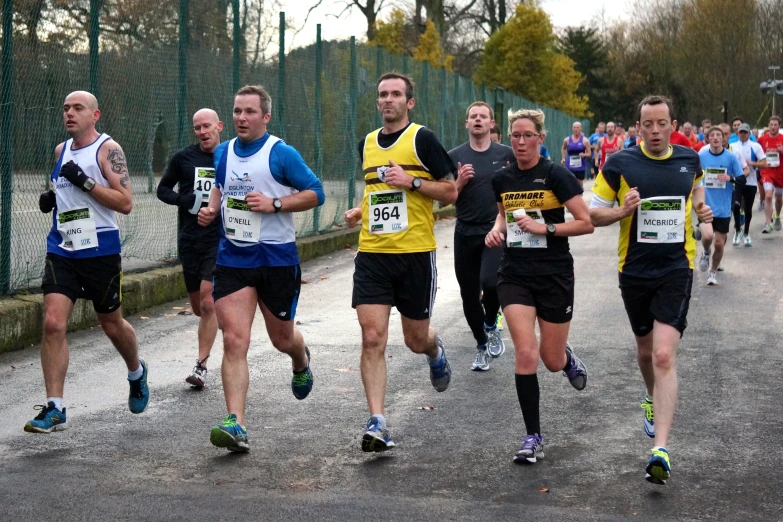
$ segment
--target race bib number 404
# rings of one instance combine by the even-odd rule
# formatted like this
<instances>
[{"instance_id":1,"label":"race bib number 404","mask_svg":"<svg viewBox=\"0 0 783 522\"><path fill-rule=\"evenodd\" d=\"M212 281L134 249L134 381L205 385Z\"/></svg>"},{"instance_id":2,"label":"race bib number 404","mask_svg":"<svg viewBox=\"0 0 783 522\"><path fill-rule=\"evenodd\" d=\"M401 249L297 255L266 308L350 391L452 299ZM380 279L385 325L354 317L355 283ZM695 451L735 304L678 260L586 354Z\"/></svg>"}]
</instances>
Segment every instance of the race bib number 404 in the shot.
<instances>
[{"instance_id":1,"label":"race bib number 404","mask_svg":"<svg viewBox=\"0 0 783 522\"><path fill-rule=\"evenodd\" d=\"M254 243L259 242L261 223L261 214L251 211L249 206L243 199L233 198L235 197L227 197L224 212L224 224L226 237L231 240L243 242Z\"/></svg>"},{"instance_id":2,"label":"race bib number 404","mask_svg":"<svg viewBox=\"0 0 783 522\"><path fill-rule=\"evenodd\" d=\"M215 175L214 168L195 167L194 182L194 188L193 190L196 197L193 207L188 211L192 214L197 214L200 208L208 203L210 193L214 185Z\"/></svg>"},{"instance_id":3,"label":"race bib number 404","mask_svg":"<svg viewBox=\"0 0 783 522\"><path fill-rule=\"evenodd\" d=\"M62 249L76 251L89 248L97 248L99 245L95 222L89 207L77 208L58 213L57 217L58 223L57 228L63 240L59 245Z\"/></svg>"},{"instance_id":4,"label":"race bib number 404","mask_svg":"<svg viewBox=\"0 0 783 522\"><path fill-rule=\"evenodd\" d=\"M637 243L681 243L685 241L685 197L674 197L662 196L642 200L637 212Z\"/></svg>"},{"instance_id":5,"label":"race bib number 404","mask_svg":"<svg viewBox=\"0 0 783 522\"><path fill-rule=\"evenodd\" d=\"M369 232L372 234L382 234L399 233L408 229L407 196L405 190L389 190L374 192L368 194L369 202Z\"/></svg>"}]
</instances>

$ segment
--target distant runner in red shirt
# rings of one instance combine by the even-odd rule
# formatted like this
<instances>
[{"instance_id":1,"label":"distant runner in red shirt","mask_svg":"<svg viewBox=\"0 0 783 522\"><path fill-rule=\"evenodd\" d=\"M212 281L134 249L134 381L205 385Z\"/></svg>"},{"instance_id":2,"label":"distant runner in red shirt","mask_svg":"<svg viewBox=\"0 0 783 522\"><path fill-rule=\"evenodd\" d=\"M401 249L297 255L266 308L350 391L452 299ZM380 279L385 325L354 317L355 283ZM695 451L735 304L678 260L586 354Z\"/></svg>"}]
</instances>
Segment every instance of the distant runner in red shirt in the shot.
<instances>
[{"instance_id":1,"label":"distant runner in red shirt","mask_svg":"<svg viewBox=\"0 0 783 522\"><path fill-rule=\"evenodd\" d=\"M607 159L611 154L615 153L624 148L624 142L615 133L616 127L614 122L608 122L606 126L606 132L605 136L599 139L595 147L600 151L600 158L596 157L595 163L599 170L603 168L603 166Z\"/></svg>"},{"instance_id":2,"label":"distant runner in red shirt","mask_svg":"<svg viewBox=\"0 0 783 522\"><path fill-rule=\"evenodd\" d=\"M769 133L763 135L757 140L764 150L767 168L761 170L765 195L765 203L764 207L766 222L762 234L769 234L773 231L780 231L782 227L780 217L781 207L783 207L783 167L780 160L783 155L783 137L780 133L781 117L773 115L768 122ZM773 217L772 197L775 196L775 212Z\"/></svg>"}]
</instances>

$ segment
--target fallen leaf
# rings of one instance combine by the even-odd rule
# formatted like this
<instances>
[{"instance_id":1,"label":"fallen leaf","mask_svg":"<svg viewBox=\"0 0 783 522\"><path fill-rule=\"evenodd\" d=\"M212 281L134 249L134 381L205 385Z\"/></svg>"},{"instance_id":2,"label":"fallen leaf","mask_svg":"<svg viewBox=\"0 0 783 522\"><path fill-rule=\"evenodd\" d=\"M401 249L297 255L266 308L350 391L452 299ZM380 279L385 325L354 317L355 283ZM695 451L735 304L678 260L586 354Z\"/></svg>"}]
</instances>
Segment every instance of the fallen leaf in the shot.
<instances>
[{"instance_id":1,"label":"fallen leaf","mask_svg":"<svg viewBox=\"0 0 783 522\"><path fill-rule=\"evenodd\" d=\"M548 488L538 488L538 492L543 493L549 493L550 489Z\"/></svg>"},{"instance_id":2,"label":"fallen leaf","mask_svg":"<svg viewBox=\"0 0 783 522\"><path fill-rule=\"evenodd\" d=\"M444 247L442 248L448 249L449 248L448 245L444 245Z\"/></svg>"},{"instance_id":3,"label":"fallen leaf","mask_svg":"<svg viewBox=\"0 0 783 522\"><path fill-rule=\"evenodd\" d=\"M12 369L16 369L17 367L13 365L11 365L11 366Z\"/></svg>"},{"instance_id":4,"label":"fallen leaf","mask_svg":"<svg viewBox=\"0 0 783 522\"><path fill-rule=\"evenodd\" d=\"M302 323L301 321L297 320L295 322L296 325L301 325Z\"/></svg>"},{"instance_id":5,"label":"fallen leaf","mask_svg":"<svg viewBox=\"0 0 783 522\"><path fill-rule=\"evenodd\" d=\"M150 318L145 316L144 316L140 316L138 317L142 320L147 320Z\"/></svg>"},{"instance_id":6,"label":"fallen leaf","mask_svg":"<svg viewBox=\"0 0 783 522\"><path fill-rule=\"evenodd\" d=\"M179 314L176 315L193 315L193 312L189 310L183 310L177 313Z\"/></svg>"},{"instance_id":7,"label":"fallen leaf","mask_svg":"<svg viewBox=\"0 0 783 522\"><path fill-rule=\"evenodd\" d=\"M321 275L320 280L325 280L329 278L326 276L322 276Z\"/></svg>"},{"instance_id":8,"label":"fallen leaf","mask_svg":"<svg viewBox=\"0 0 783 522\"><path fill-rule=\"evenodd\" d=\"M432 411L436 409L434 406L421 406L416 409L427 411Z\"/></svg>"},{"instance_id":9,"label":"fallen leaf","mask_svg":"<svg viewBox=\"0 0 783 522\"><path fill-rule=\"evenodd\" d=\"M351 249L351 245L349 244L345 244L344 248L349 250Z\"/></svg>"},{"instance_id":10,"label":"fallen leaf","mask_svg":"<svg viewBox=\"0 0 783 522\"><path fill-rule=\"evenodd\" d=\"M167 313L162 316L166 317L175 317L179 314L173 313Z\"/></svg>"},{"instance_id":11,"label":"fallen leaf","mask_svg":"<svg viewBox=\"0 0 783 522\"><path fill-rule=\"evenodd\" d=\"M301 284L309 284L309 281L305 280L301 280Z\"/></svg>"},{"instance_id":12,"label":"fallen leaf","mask_svg":"<svg viewBox=\"0 0 783 522\"><path fill-rule=\"evenodd\" d=\"M185 308L186 307L179 306L176 306L172 307L172 309L177 310L184 310Z\"/></svg>"},{"instance_id":13,"label":"fallen leaf","mask_svg":"<svg viewBox=\"0 0 783 522\"><path fill-rule=\"evenodd\" d=\"M341 372L348 372L352 371L352 367L350 365L349 367L344 368L340 368L334 370L336 371Z\"/></svg>"}]
</instances>

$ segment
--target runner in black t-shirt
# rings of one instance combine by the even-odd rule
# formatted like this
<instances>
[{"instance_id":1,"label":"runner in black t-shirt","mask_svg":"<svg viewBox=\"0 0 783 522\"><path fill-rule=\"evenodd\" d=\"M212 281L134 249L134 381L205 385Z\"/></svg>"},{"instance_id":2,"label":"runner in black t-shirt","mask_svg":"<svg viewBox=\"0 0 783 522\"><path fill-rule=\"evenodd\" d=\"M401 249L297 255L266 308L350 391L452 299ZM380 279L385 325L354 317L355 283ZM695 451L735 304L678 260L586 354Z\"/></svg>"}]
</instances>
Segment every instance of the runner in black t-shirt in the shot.
<instances>
[{"instance_id":1,"label":"runner in black t-shirt","mask_svg":"<svg viewBox=\"0 0 783 522\"><path fill-rule=\"evenodd\" d=\"M495 126L494 111L486 102L475 102L467 108L466 123L470 140L450 151L449 155L458 166L456 185L459 195L456 204L456 214L457 220L454 237L454 253L455 271L461 294L464 315L477 343L477 353L471 369L475 371L485 371L489 369L489 359L499 357L505 350L497 322L500 306L497 293L497 276L502 250L485 246L484 238L494 224L498 212L492 187L492 178L495 172L516 160L510 147L496 143L490 139L490 131Z\"/></svg>"},{"instance_id":2,"label":"runner in black t-shirt","mask_svg":"<svg viewBox=\"0 0 783 522\"><path fill-rule=\"evenodd\" d=\"M511 145L517 162L497 172L492 181L499 210L494 228L485 236L488 247L505 246L498 278L498 295L515 348L515 376L517 393L527 431L521 448L514 457L516 463L533 463L544 455L540 425L538 371L539 354L545 365L552 372L563 371L575 389L583 390L587 382L587 371L584 365L574 354L567 341L574 300L573 259L569 251L568 237L589 234L593 231L587 206L582 197L583 189L569 170L540 157L539 146L545 138L543 112L536 110L521 110L509 116ZM540 331L540 346L536 341L535 326L537 318ZM568 209L574 219L566 224L564 207Z\"/></svg>"},{"instance_id":3,"label":"runner in black t-shirt","mask_svg":"<svg viewBox=\"0 0 783 522\"><path fill-rule=\"evenodd\" d=\"M157 190L157 197L165 203L178 206L179 222L178 249L190 302L194 314L200 318L198 333L199 354L196 365L185 381L199 389L205 387L207 374L206 361L210 354L218 328L212 295L212 270L215 264L218 246L220 221L216 219L208 227L201 227L197 222L197 214L202 205L206 205L214 180L213 152L220 142L220 133L223 127L216 112L210 109L201 109L193 115L193 128L199 143L188 146L177 152L171 159ZM179 185L178 192L173 190L174 185Z\"/></svg>"}]
</instances>

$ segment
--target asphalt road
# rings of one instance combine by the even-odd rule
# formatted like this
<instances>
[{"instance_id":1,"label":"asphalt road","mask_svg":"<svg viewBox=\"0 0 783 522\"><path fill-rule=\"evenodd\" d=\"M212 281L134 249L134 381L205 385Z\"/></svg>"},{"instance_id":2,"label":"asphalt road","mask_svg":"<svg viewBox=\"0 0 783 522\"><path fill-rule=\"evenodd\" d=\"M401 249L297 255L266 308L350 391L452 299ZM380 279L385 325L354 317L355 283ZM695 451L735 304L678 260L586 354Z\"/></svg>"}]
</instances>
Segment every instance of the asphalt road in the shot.
<instances>
[{"instance_id":1,"label":"asphalt road","mask_svg":"<svg viewBox=\"0 0 783 522\"><path fill-rule=\"evenodd\" d=\"M512 348L485 373L470 372L475 346L462 314L452 255L453 220L437 223L439 287L433 323L444 338L454 374L450 390L439 394L430 386L425 358L411 354L403 345L398 315L393 311L388 356L387 419L398 447L383 455L367 455L360 450L361 427L368 417L359 371L360 331L350 303L353 252L346 250L302 266L305 281L296 318L313 354L314 392L303 402L290 394L290 362L270 346L258 315L253 332L247 426L252 452L236 456L210 446L208 429L225 415L219 371L220 337L211 359L208 390L193 392L183 382L195 359L196 317L176 315L179 301L130 318L136 328L143 356L149 362L152 397L148 411L136 417L128 412L124 366L99 329L71 334L71 362L66 389L69 430L51 435L28 435L21 430L44 394L37 348L0 356L0 520L408 520L760 520L783 520L783 430L777 416L783 401L781 382L783 310L779 272L783 232L765 240L757 232L753 248L728 248L718 287L706 287L706 274L696 274L688 328L679 353L680 403L669 447L674 476L664 488L644 482L644 468L652 444L642 431L643 384L636 365L633 340L616 285L616 226L571 241L576 261L576 300L570 340L591 373L586 390L575 392L563 376L540 370L542 429L547 440L546 458L531 467L511 463L524 430L514 388Z\"/></svg>"}]
</instances>

